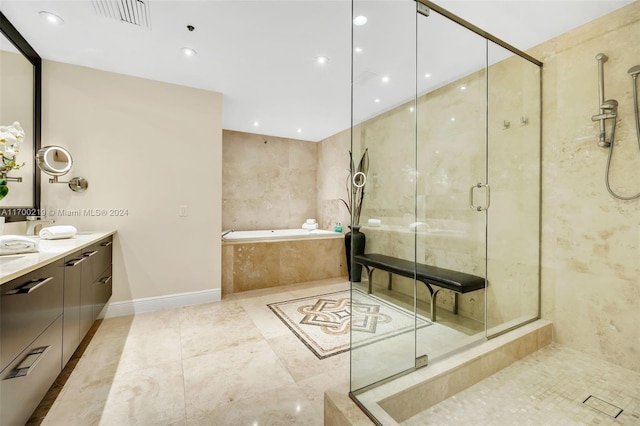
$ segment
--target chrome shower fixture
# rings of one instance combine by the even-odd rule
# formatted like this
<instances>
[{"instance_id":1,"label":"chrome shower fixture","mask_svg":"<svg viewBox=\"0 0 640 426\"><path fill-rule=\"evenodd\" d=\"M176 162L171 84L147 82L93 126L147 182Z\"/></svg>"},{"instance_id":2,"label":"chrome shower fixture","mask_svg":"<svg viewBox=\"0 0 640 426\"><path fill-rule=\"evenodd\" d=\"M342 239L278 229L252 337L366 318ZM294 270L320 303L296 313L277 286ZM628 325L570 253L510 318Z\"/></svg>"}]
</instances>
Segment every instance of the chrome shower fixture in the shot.
<instances>
[{"instance_id":1,"label":"chrome shower fixture","mask_svg":"<svg viewBox=\"0 0 640 426\"><path fill-rule=\"evenodd\" d=\"M614 139L617 114L618 101L612 99L604 101L604 64L609 58L603 53L598 53L595 58L598 62L598 83L599 105L600 113L591 117L592 121L599 121L598 145L601 147L608 147L613 143ZM609 134L609 138L607 138L606 125L606 119L612 119L611 130Z\"/></svg>"},{"instance_id":2,"label":"chrome shower fixture","mask_svg":"<svg viewBox=\"0 0 640 426\"><path fill-rule=\"evenodd\" d=\"M617 117L618 102L614 99L610 99L603 102L600 106L601 113L591 117L592 121L600 121L602 124L602 130L600 134L598 145L601 147L609 147L614 142ZM605 124L606 120L611 120L610 129L608 133L608 138Z\"/></svg>"},{"instance_id":3,"label":"chrome shower fixture","mask_svg":"<svg viewBox=\"0 0 640 426\"><path fill-rule=\"evenodd\" d=\"M640 198L640 193L629 196L624 196L617 193L611 188L609 177L614 146L617 117L618 102L614 99L604 100L604 81L603 64L609 59L605 54L600 53L595 56L598 63L599 114L592 116L592 121L599 121L600 127L598 146L609 148L605 173L605 182L608 192L615 198L625 201L635 200ZM628 74L632 77L634 110L638 147L640 149L640 114L638 102L637 75L640 74L640 64L632 67L628 70ZM612 120L607 139L606 120Z\"/></svg>"}]
</instances>

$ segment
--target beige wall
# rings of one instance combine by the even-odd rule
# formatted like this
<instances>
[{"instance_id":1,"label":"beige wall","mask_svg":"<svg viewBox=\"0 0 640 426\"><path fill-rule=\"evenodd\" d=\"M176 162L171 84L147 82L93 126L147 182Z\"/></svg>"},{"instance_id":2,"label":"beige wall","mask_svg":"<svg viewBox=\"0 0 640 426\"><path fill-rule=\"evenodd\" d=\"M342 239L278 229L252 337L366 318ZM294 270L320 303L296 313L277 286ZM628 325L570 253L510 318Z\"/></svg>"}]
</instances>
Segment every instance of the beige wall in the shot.
<instances>
[{"instance_id":1,"label":"beige wall","mask_svg":"<svg viewBox=\"0 0 640 426\"><path fill-rule=\"evenodd\" d=\"M351 130L347 129L318 143L318 178L317 201L318 221L321 228L330 230L337 221L343 226L343 232L347 232L347 227L350 223L350 215L345 205L340 199L347 199L346 180L349 174L349 152L351 148Z\"/></svg>"},{"instance_id":2,"label":"beige wall","mask_svg":"<svg viewBox=\"0 0 640 426\"><path fill-rule=\"evenodd\" d=\"M43 145L62 145L73 154L74 166L69 176L83 176L89 181L89 189L83 193L74 193L65 185L51 185L43 178L43 207L54 210L113 209L126 209L126 216L90 217L56 217L57 224L74 224L81 230L117 230L114 251L114 292L111 302L209 290L220 290L221 158L221 118L222 96L216 93L44 60L43 69ZM188 217L179 217L179 205L188 206Z\"/></svg>"},{"instance_id":3,"label":"beige wall","mask_svg":"<svg viewBox=\"0 0 640 426\"><path fill-rule=\"evenodd\" d=\"M248 230L273 229L293 229L300 228L307 218L316 218L317 166L317 144L312 142L225 130L223 134L223 145L222 152L223 160L222 207L222 229Z\"/></svg>"},{"instance_id":4,"label":"beige wall","mask_svg":"<svg viewBox=\"0 0 640 426\"><path fill-rule=\"evenodd\" d=\"M607 150L597 146L598 124L591 122L591 116L598 113L597 70L596 54L603 52L610 57L604 65L606 98L617 99L620 104L615 148L611 171L611 184L617 191L628 195L640 192L640 155L634 130L632 83L626 70L640 63L640 2L637 1L621 9L537 47L531 53L543 61L543 90L542 275L542 315L554 322L554 339L560 343L640 372L640 201L619 201L610 196L605 188L604 179Z\"/></svg>"}]
</instances>

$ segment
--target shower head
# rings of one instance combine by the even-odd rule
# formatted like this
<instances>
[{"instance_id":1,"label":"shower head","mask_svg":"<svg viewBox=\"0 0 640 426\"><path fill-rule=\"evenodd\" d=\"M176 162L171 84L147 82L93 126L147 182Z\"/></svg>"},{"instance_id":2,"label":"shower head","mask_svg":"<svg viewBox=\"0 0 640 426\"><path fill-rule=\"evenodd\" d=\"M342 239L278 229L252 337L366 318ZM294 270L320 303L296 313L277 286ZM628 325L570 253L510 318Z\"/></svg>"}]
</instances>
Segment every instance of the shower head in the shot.
<instances>
[{"instance_id":1,"label":"shower head","mask_svg":"<svg viewBox=\"0 0 640 426\"><path fill-rule=\"evenodd\" d=\"M597 61L606 62L608 60L608 56L603 53L598 53L595 58Z\"/></svg>"},{"instance_id":2,"label":"shower head","mask_svg":"<svg viewBox=\"0 0 640 426\"><path fill-rule=\"evenodd\" d=\"M637 75L640 74L640 65L636 65L629 69L628 72L631 76L632 78L636 78Z\"/></svg>"}]
</instances>

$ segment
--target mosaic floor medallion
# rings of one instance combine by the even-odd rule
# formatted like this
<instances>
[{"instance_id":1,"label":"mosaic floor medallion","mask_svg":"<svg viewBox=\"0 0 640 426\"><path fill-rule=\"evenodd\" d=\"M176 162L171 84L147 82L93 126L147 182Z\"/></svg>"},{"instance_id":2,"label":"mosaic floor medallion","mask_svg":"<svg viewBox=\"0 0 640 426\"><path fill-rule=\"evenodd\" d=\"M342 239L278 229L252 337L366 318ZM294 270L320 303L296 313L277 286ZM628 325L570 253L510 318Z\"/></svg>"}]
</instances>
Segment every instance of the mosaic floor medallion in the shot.
<instances>
[{"instance_id":1,"label":"mosaic floor medallion","mask_svg":"<svg viewBox=\"0 0 640 426\"><path fill-rule=\"evenodd\" d=\"M355 290L351 301L350 290L274 303L267 305L300 340L320 359L348 351L350 347L350 327L353 320L353 331L358 333L356 347L367 345L401 334L414 331L415 327L422 328L432 324L424 317L415 318L413 313L374 296Z\"/></svg>"}]
</instances>

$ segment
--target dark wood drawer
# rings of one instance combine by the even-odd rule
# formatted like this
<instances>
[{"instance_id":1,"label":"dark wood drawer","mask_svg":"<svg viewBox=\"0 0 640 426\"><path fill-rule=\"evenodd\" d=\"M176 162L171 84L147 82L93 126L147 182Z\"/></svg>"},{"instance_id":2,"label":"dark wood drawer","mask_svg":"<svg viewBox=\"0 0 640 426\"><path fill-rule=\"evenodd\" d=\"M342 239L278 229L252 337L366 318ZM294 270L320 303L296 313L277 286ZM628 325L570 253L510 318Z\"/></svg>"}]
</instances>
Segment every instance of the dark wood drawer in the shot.
<instances>
[{"instance_id":1,"label":"dark wood drawer","mask_svg":"<svg viewBox=\"0 0 640 426\"><path fill-rule=\"evenodd\" d=\"M110 298L112 294L112 269L110 266L97 281L93 285L93 299L94 297L93 316L94 320L96 319Z\"/></svg>"},{"instance_id":2,"label":"dark wood drawer","mask_svg":"<svg viewBox=\"0 0 640 426\"><path fill-rule=\"evenodd\" d=\"M9 365L0 375L0 423L4 426L21 426L25 424L61 371L61 362L62 352L61 347L62 319L60 315L57 320L52 324Z\"/></svg>"},{"instance_id":3,"label":"dark wood drawer","mask_svg":"<svg viewBox=\"0 0 640 426\"><path fill-rule=\"evenodd\" d=\"M83 257L80 250L64 258L64 296L63 331L63 365L67 363L80 343L82 338L80 331L81 284L81 278L82 264L86 262L88 258Z\"/></svg>"},{"instance_id":4,"label":"dark wood drawer","mask_svg":"<svg viewBox=\"0 0 640 426\"><path fill-rule=\"evenodd\" d=\"M89 258L83 265L83 281L87 281L92 283L96 281L109 266L111 266L112 260L112 236L110 236L82 250L84 256Z\"/></svg>"},{"instance_id":5,"label":"dark wood drawer","mask_svg":"<svg viewBox=\"0 0 640 426\"><path fill-rule=\"evenodd\" d=\"M2 342L2 352L0 356L1 363L3 368L12 361L46 329L52 322L62 314L63 308L63 296L64 264L61 260L24 275L0 286L2 294L1 303L1 321L2 329L0 335Z\"/></svg>"}]
</instances>

